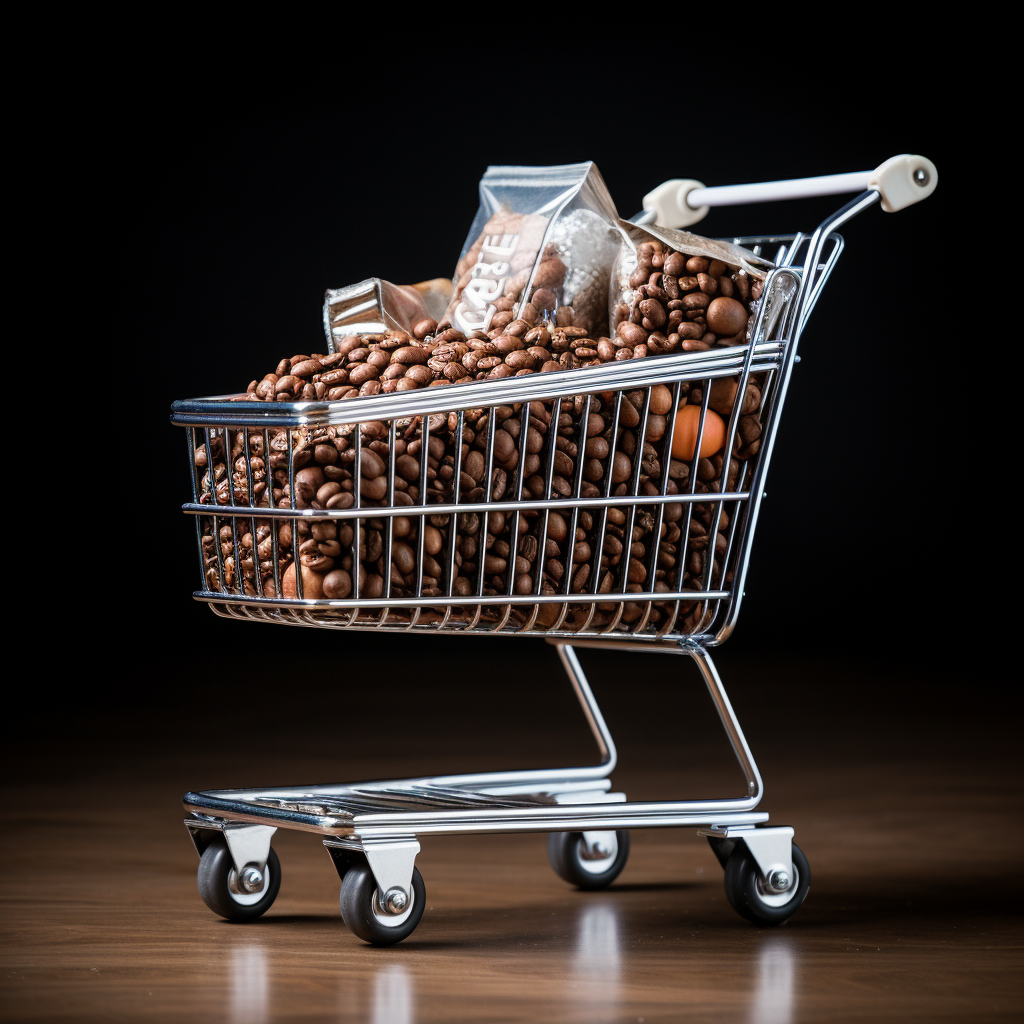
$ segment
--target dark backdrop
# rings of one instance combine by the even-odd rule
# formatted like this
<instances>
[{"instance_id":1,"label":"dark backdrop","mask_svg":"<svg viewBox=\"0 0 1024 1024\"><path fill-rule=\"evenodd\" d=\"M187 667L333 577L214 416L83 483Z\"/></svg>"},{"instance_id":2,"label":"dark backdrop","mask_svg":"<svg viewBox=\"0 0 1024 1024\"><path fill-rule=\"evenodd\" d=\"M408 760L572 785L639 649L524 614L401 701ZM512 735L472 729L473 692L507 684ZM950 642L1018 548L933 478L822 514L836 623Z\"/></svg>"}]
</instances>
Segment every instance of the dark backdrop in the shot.
<instances>
[{"instance_id":1,"label":"dark backdrop","mask_svg":"<svg viewBox=\"0 0 1024 1024\"><path fill-rule=\"evenodd\" d=\"M171 400L240 390L292 352L322 350L321 305L323 291L377 275L400 283L450 275L477 204L476 183L488 163L597 162L624 217L637 212L647 191L670 176L721 184L866 169L899 152L921 152L936 161L941 182L930 200L894 215L873 208L845 228L847 247L806 331L780 431L739 627L722 654L737 705L751 707L861 715L867 724L882 714L913 728L919 713L955 720L976 713L956 696L975 671L954 638L984 622L985 602L963 598L961 584L985 582L994 570L976 523L979 511L947 496L964 481L990 479L980 423L966 410L962 379L944 363L986 330L960 292L971 275L964 253L946 240L961 208L960 132L950 130L951 94L905 81L891 81L884 112L842 87L826 101L740 97L716 88L699 109L611 81L595 92L577 77L563 106L541 108L520 92L514 109L458 103L436 79L404 79L397 94L346 73L323 94L286 103L213 82L188 91L146 81L137 101L108 112L114 161L91 215L115 250L119 277L104 325L119 353L96 382L106 395L127 388L131 418L101 427L111 459L82 466L86 486L112 485L121 499L97 524L83 553L94 601L77 617L85 638L70 651L57 644L51 656L89 684L30 692L37 706L16 737L58 772L67 758L111 756L162 735L193 748L244 742L273 709L278 725L300 717L327 730L340 712L357 728L368 728L383 706L414 709L418 728L438 728L441 743L458 745L457 732L443 727L456 703L471 709L479 728L523 732L534 714L557 713L555 660L540 641L427 639L291 629L225 622L189 598L197 580L192 523L177 510L189 491L182 432L166 420ZM845 198L716 209L698 228L710 235L808 231ZM663 697L664 671L635 672L632 661L612 658L595 669L612 680L630 674L631 698L618 703L648 715Z\"/></svg>"}]
</instances>

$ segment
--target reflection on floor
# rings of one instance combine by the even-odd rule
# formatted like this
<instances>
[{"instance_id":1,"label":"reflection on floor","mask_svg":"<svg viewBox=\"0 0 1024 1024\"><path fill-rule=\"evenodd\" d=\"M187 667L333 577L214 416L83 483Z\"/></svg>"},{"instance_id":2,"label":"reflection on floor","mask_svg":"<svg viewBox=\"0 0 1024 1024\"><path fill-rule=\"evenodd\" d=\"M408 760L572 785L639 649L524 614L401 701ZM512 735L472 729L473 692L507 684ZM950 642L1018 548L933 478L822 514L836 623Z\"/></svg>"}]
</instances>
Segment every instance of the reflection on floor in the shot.
<instances>
[{"instance_id":1,"label":"reflection on floor","mask_svg":"<svg viewBox=\"0 0 1024 1024\"><path fill-rule=\"evenodd\" d=\"M613 896L597 894L576 911L565 981L574 1003L573 1014L583 1020L625 1020L628 1000L622 989L624 950L620 908ZM361 951L370 962L368 970L361 971L364 995L354 995L351 977L343 971L338 991L338 1019L347 1019L354 1010L366 1007L365 1019L375 1024L413 1024L418 1018L417 975L407 964L390 959L399 951L385 952L366 949ZM789 935L769 931L760 936L755 961L752 966L748 1021L752 1024L789 1024L793 1021L797 955ZM284 1001L273 999L270 954L263 943L240 940L231 947L228 959L229 1020L234 1024L264 1024L273 1018L272 1007Z\"/></svg>"}]
</instances>

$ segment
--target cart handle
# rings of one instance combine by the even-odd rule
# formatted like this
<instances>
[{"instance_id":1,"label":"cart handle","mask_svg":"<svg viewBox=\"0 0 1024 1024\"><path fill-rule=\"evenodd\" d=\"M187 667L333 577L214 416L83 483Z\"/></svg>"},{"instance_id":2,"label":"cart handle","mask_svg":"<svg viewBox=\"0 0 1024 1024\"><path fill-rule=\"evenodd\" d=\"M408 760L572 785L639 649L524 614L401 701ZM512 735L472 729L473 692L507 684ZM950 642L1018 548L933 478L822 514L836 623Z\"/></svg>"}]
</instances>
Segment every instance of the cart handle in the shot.
<instances>
[{"instance_id":1,"label":"cart handle","mask_svg":"<svg viewBox=\"0 0 1024 1024\"><path fill-rule=\"evenodd\" d=\"M664 227L685 228L703 219L712 207L841 194L872 190L880 194L883 211L894 212L921 201L934 191L938 180L937 170L931 161L920 155L903 154L888 159L872 171L857 172L752 184L709 187L694 179L673 179L665 182L644 197L644 212L633 219L637 224L655 222Z\"/></svg>"}]
</instances>

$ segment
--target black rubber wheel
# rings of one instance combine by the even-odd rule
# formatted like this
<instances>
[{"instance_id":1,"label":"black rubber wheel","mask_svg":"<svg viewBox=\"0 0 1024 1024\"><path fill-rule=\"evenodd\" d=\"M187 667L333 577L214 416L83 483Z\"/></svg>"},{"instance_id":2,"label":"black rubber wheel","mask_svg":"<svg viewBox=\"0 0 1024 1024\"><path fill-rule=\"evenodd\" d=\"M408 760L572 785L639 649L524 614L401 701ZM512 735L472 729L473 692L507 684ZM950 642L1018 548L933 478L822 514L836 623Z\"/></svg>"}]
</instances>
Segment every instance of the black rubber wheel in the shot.
<instances>
[{"instance_id":1,"label":"black rubber wheel","mask_svg":"<svg viewBox=\"0 0 1024 1024\"><path fill-rule=\"evenodd\" d=\"M606 857L596 860L584 858L585 846L582 832L551 833L548 840L548 855L552 868L563 880L584 890L597 890L610 885L622 871L629 856L630 844L628 831L620 830L615 832L616 850Z\"/></svg>"},{"instance_id":2,"label":"black rubber wheel","mask_svg":"<svg viewBox=\"0 0 1024 1024\"><path fill-rule=\"evenodd\" d=\"M352 866L346 871L341 885L340 900L341 915L344 923L356 936L373 945L388 946L400 942L413 932L421 920L425 907L425 887L420 872L414 867L412 879L412 902L405 912L396 916L387 914L380 905L376 881L367 863L363 862Z\"/></svg>"},{"instance_id":3,"label":"black rubber wheel","mask_svg":"<svg viewBox=\"0 0 1024 1024\"><path fill-rule=\"evenodd\" d=\"M730 905L745 919L757 925L768 926L780 924L792 916L803 903L810 886L810 872L807 858L796 844L792 844L792 858L795 876L794 883L789 891L781 894L771 894L766 890L763 878L757 864L745 843L737 842L725 866L725 890Z\"/></svg>"},{"instance_id":4,"label":"black rubber wheel","mask_svg":"<svg viewBox=\"0 0 1024 1024\"><path fill-rule=\"evenodd\" d=\"M201 857L198 872L198 887L204 903L217 914L227 919L237 921L252 921L263 915L274 902L279 892L281 877L280 864L276 853L271 847L264 875L266 879L262 893L248 895L238 886L236 873L233 861L224 839L219 837L206 847Z\"/></svg>"}]
</instances>

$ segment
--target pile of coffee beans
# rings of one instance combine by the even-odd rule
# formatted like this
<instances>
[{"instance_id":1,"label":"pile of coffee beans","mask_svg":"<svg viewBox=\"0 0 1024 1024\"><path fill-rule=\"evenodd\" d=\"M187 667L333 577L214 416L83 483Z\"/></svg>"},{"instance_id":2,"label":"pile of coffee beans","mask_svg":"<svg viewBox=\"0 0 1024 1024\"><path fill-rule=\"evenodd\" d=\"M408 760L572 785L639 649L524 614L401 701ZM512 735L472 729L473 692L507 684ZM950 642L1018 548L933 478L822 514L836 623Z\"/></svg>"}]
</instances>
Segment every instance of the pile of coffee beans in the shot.
<instances>
[{"instance_id":1,"label":"pile of coffee beans","mask_svg":"<svg viewBox=\"0 0 1024 1024\"><path fill-rule=\"evenodd\" d=\"M297 596L294 558L298 554L303 597L343 599L354 595L371 599L384 596L388 577L391 597L424 597L423 623L443 613L429 607L429 598L449 594L496 596L494 605L456 609L455 621L507 622L507 628L629 629L695 631L706 615L704 602L644 602L500 606L502 594L645 593L720 588L732 579L723 562L733 507L707 502L630 506L629 495L680 494L718 492L725 463L722 447L692 461L673 457L669 425L676 399L674 388L658 387L566 397L557 405L552 401L465 410L461 430L457 413L428 416L425 449L422 417L396 422L392 452L390 423L383 420L354 425L300 428L291 432L296 508L346 509L356 506L355 453L359 446L359 505L368 515L355 520L287 521L254 518L224 519L204 517L204 554L209 590L220 591L220 578L236 592L274 596L275 552L283 597ZM557 310L501 308L487 333L466 334L427 319L407 331L347 338L330 354L298 354L282 361L240 399L264 401L339 400L387 392L577 367L743 341L759 285L740 271L659 248L657 243L639 250L636 286L613 337L589 337L583 329L558 322ZM205 442L195 452L202 502L291 508L286 431L248 432L224 430L209 432L212 475ZM759 451L763 375L753 375L743 396L734 450L727 469L726 490L738 487L742 465ZM373 516L373 508L484 501L537 501L537 510L418 516ZM622 496L623 504L606 509L544 510L544 498L572 497L578 482L581 497ZM738 399L736 377L715 380L707 405L727 421ZM700 382L684 382L679 388L679 408L703 402ZM493 430L493 466L487 473L487 438ZM388 466L394 457L394 493L388 494ZM392 610L390 621L408 620L408 611ZM419 492L426 457L426 493ZM390 534L390 565L384 564Z\"/></svg>"}]
</instances>

